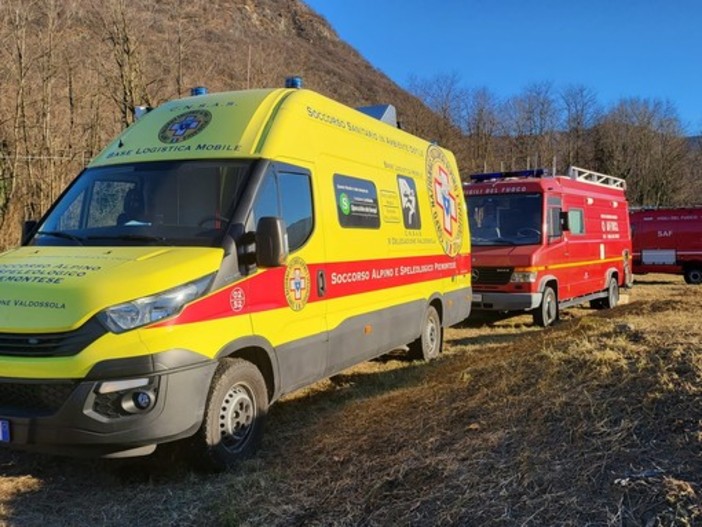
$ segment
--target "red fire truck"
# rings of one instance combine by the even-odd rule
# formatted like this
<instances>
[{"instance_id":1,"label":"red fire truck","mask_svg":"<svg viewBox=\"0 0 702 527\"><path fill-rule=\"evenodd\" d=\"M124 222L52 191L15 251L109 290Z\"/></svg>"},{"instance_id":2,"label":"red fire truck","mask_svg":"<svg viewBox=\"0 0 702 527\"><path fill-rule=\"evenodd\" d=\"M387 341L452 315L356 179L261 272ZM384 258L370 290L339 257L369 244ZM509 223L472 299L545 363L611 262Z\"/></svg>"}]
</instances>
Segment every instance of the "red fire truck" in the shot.
<instances>
[{"instance_id":1,"label":"red fire truck","mask_svg":"<svg viewBox=\"0 0 702 527\"><path fill-rule=\"evenodd\" d=\"M624 180L572 166L566 175L551 175L541 169L505 173L475 174L464 186L471 231L473 274L473 309L497 311L532 311L535 324L547 326L559 319L559 309L588 302L594 308L612 308L618 303L620 286L628 287L633 283L631 267L631 240Z\"/></svg>"},{"instance_id":2,"label":"red fire truck","mask_svg":"<svg viewBox=\"0 0 702 527\"><path fill-rule=\"evenodd\" d=\"M633 240L633 273L642 274L651 272L662 273L682 274L687 284L702 284L702 207L692 207L688 208L663 208L631 211L630 218Z\"/></svg>"}]
</instances>

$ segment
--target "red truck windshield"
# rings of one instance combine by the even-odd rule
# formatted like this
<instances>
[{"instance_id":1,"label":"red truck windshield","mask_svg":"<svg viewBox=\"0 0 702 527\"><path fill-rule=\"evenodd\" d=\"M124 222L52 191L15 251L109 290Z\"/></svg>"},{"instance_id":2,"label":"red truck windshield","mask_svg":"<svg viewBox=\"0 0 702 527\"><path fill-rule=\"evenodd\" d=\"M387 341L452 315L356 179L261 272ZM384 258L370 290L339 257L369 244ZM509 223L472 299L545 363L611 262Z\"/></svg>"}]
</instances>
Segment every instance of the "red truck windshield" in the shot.
<instances>
[{"instance_id":1,"label":"red truck windshield","mask_svg":"<svg viewBox=\"0 0 702 527\"><path fill-rule=\"evenodd\" d=\"M528 245L541 243L543 231L542 202L542 196L538 193L525 193L521 194L485 195L467 197L469 219L471 234L471 241L474 246L509 245Z\"/></svg>"}]
</instances>

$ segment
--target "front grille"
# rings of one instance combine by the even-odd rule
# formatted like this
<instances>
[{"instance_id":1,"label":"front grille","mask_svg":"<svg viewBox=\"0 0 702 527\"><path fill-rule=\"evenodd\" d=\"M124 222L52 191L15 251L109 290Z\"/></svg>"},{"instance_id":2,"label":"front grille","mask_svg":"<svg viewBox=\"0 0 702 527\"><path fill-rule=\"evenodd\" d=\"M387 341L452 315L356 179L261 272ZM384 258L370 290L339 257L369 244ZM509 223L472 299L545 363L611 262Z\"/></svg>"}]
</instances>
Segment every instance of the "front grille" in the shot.
<instances>
[{"instance_id":1,"label":"front grille","mask_svg":"<svg viewBox=\"0 0 702 527\"><path fill-rule=\"evenodd\" d=\"M482 285L504 285L508 284L513 272L513 268L509 267L473 267L472 278L473 284Z\"/></svg>"},{"instance_id":2,"label":"front grille","mask_svg":"<svg viewBox=\"0 0 702 527\"><path fill-rule=\"evenodd\" d=\"M124 392L112 392L114 393L102 394L97 394L93 406L93 410L99 414L109 418L117 418L126 416L130 414L124 410L121 404L122 397L124 396Z\"/></svg>"},{"instance_id":3,"label":"front grille","mask_svg":"<svg viewBox=\"0 0 702 527\"><path fill-rule=\"evenodd\" d=\"M77 354L101 336L106 333L106 329L93 317L79 328L69 332L36 334L0 333L0 355L9 356L43 357L68 356Z\"/></svg>"},{"instance_id":4,"label":"front grille","mask_svg":"<svg viewBox=\"0 0 702 527\"><path fill-rule=\"evenodd\" d=\"M52 382L42 381L40 382L0 382L0 414L7 416L20 416L24 417L35 416L42 416L54 414L70 396L76 386L75 382Z\"/></svg>"}]
</instances>

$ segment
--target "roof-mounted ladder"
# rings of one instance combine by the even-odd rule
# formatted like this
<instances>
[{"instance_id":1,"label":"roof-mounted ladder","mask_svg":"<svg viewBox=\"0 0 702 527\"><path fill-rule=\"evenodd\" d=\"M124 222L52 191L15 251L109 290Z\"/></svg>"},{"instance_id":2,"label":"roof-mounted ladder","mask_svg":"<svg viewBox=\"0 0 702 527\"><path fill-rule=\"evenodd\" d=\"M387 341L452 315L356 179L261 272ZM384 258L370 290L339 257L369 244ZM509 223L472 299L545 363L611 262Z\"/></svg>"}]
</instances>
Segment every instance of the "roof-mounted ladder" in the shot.
<instances>
[{"instance_id":1,"label":"roof-mounted ladder","mask_svg":"<svg viewBox=\"0 0 702 527\"><path fill-rule=\"evenodd\" d=\"M596 184L612 188L616 188L624 190L626 189L626 182L624 179L607 175L573 166L568 169L568 176L572 179Z\"/></svg>"}]
</instances>

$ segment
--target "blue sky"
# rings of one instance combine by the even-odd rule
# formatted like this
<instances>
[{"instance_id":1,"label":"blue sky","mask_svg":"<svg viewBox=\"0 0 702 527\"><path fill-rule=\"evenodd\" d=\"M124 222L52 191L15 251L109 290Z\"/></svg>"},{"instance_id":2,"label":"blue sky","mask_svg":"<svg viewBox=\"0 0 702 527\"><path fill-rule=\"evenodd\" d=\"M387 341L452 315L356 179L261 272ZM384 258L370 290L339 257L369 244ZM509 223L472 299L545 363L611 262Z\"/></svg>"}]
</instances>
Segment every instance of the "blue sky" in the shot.
<instances>
[{"instance_id":1,"label":"blue sky","mask_svg":"<svg viewBox=\"0 0 702 527\"><path fill-rule=\"evenodd\" d=\"M341 38L352 46L374 66L406 89L413 75L421 79L430 79L438 75L456 74L465 88L486 87L501 98L516 95L530 83L551 82L556 90L575 83L591 88L605 107L627 97L667 100L674 105L688 134L702 134L702 0L332 0L303 0L315 11L325 17Z\"/></svg>"}]
</instances>

